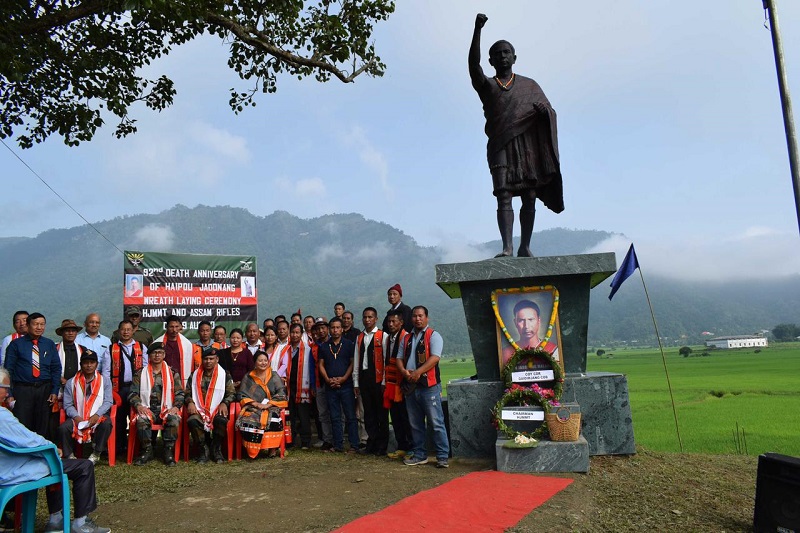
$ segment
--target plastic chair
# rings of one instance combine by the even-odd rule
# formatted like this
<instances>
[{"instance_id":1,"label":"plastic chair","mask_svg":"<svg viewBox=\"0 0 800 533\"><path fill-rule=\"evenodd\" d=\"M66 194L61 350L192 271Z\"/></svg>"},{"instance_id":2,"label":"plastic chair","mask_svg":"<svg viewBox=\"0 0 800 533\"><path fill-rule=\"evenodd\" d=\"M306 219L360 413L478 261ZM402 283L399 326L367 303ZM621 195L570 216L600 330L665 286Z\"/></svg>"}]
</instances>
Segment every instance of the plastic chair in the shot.
<instances>
[{"instance_id":1,"label":"plastic chair","mask_svg":"<svg viewBox=\"0 0 800 533\"><path fill-rule=\"evenodd\" d=\"M280 451L280 457L285 458L285 449L287 441L286 434L287 425L285 421L286 419L287 409L281 409L280 413L282 425L284 429L282 432L282 436L278 447ZM235 431L235 439L236 459L240 460L242 456L243 440L240 431ZM241 411L241 407L237 403L237 418L240 411ZM291 432L291 428L289 426L289 432Z\"/></svg>"},{"instance_id":2,"label":"plastic chair","mask_svg":"<svg viewBox=\"0 0 800 533\"><path fill-rule=\"evenodd\" d=\"M107 442L107 449L109 466L115 466L116 450L116 421L117 405L113 403L109 415L112 427L110 435ZM76 445L74 451L76 458L82 458L83 454L83 445ZM60 410L60 423L63 424L67 418L63 406Z\"/></svg>"},{"instance_id":3,"label":"plastic chair","mask_svg":"<svg viewBox=\"0 0 800 533\"><path fill-rule=\"evenodd\" d=\"M33 533L35 524L38 489L51 485L60 484L62 492L62 500L64 520L64 532L70 532L70 521L69 517L70 503L69 483L56 449L53 444L31 448L16 448L8 446L0 442L0 449L5 453L16 455L38 455L47 462L51 474L35 481L24 482L14 485L0 485L0 509L4 509L13 498L21 496L23 504L17 506L18 513L17 518L21 509L22 521L22 532Z\"/></svg>"},{"instance_id":4,"label":"plastic chair","mask_svg":"<svg viewBox=\"0 0 800 533\"><path fill-rule=\"evenodd\" d=\"M227 451L227 460L232 462L234 454L234 442L235 424L236 418L234 414L236 402L233 402L229 407L229 416L228 416L226 445ZM182 441L184 458L185 462L189 462L190 458L190 449L191 437L188 425L188 413L184 407L184 415L182 419L181 426L183 433Z\"/></svg>"},{"instance_id":5,"label":"plastic chair","mask_svg":"<svg viewBox=\"0 0 800 533\"><path fill-rule=\"evenodd\" d=\"M135 455L139 452L139 440L137 437L137 431L134 424L131 424L129 431L127 451L127 464L131 464ZM183 412L181 420L178 426L178 430L174 454L175 461L178 462L180 457L181 439L181 434L183 426ZM160 431L164 429L164 425L152 423L150 429L154 432ZM135 409L131 408L130 416L130 420L133 420L136 414Z\"/></svg>"}]
</instances>

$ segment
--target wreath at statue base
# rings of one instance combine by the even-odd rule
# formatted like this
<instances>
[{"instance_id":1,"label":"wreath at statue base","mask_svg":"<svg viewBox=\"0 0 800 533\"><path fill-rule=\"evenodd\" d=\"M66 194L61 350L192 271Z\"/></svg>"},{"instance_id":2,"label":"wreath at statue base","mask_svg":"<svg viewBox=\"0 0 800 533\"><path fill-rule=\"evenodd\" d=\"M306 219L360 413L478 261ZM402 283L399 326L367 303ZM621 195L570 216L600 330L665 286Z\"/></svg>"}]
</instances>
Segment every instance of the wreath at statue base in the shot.
<instances>
[{"instance_id":1,"label":"wreath at statue base","mask_svg":"<svg viewBox=\"0 0 800 533\"><path fill-rule=\"evenodd\" d=\"M535 447L543 436L547 434L547 415L552 408L560 406L559 400L563 389L563 375L558 364L549 353L540 348L530 350L518 350L504 367L501 374L507 386L503 396L492 409L493 421L494 426L508 437L509 441L503 445L508 448L526 448ZM511 382L512 372L520 362L532 358L538 358L546 360L554 370L554 388L543 388L537 383L527 386ZM509 407L538 407L544 411L544 421L538 428L532 431L522 431L508 425L503 417L503 410Z\"/></svg>"}]
</instances>

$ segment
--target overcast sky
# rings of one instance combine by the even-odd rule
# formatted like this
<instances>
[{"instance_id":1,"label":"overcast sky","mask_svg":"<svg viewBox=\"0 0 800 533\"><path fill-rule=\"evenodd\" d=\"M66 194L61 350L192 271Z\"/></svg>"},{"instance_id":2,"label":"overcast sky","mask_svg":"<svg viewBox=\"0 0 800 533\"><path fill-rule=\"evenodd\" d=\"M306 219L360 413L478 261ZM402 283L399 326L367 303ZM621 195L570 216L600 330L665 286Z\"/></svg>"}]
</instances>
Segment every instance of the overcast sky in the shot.
<instances>
[{"instance_id":1,"label":"overcast sky","mask_svg":"<svg viewBox=\"0 0 800 533\"><path fill-rule=\"evenodd\" d=\"M566 211L557 215L538 204L536 230L557 227L606 230L626 236L603 244L601 251L618 251L618 262L631 241L635 243L644 271L691 279L752 278L800 273L800 244L771 42L760 0L688 0L535 2L528 0L497 2L400 0L396 12L376 29L376 47L388 68L384 78L358 78L354 84L281 78L275 95L260 95L257 107L235 116L228 107L229 88L248 89L226 66L226 47L212 37L181 47L155 66L153 74L169 74L177 84L176 105L159 114L137 108L139 132L124 140L114 139L111 126L100 131L92 142L70 149L55 137L25 152L8 143L92 223L124 214L157 213L178 203L240 206L261 217L280 209L305 218L331 213L356 212L399 228L424 245L447 245L450 259L476 259L468 244L498 239L490 177L486 163L482 108L469 82L466 57L477 11L489 16L483 35L483 67L489 75L488 45L501 38L514 43L518 58L514 71L538 80L557 112ZM0 153L5 194L0 197L0 236L33 236L53 227L71 227L84 223L4 148ZM779 6L790 87L800 103L800 1L781 1Z\"/></svg>"}]
</instances>

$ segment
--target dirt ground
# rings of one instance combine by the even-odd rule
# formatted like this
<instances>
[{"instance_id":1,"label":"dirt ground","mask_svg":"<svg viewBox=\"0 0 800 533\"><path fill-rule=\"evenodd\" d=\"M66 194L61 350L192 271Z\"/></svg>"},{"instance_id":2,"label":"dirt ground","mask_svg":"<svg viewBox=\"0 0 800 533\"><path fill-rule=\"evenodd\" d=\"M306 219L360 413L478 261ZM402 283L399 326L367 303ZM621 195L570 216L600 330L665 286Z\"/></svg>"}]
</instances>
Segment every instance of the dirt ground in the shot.
<instances>
[{"instance_id":1,"label":"dirt ground","mask_svg":"<svg viewBox=\"0 0 800 533\"><path fill-rule=\"evenodd\" d=\"M220 465L184 463L170 470L156 461L144 467L98 465L97 474L100 505L95 517L98 523L112 528L115 533L148 531L225 532L270 531L305 532L329 531L425 489L432 488L469 472L494 468L492 462L452 459L449 470L437 469L432 464L407 468L399 460L309 451L291 451L286 458L243 460ZM523 519L511 532L540 531L543 526L569 531L751 531L757 459L753 457L664 454L642 450L632 457L593 457L589 474L547 474L575 479L571 485Z\"/></svg>"}]
</instances>

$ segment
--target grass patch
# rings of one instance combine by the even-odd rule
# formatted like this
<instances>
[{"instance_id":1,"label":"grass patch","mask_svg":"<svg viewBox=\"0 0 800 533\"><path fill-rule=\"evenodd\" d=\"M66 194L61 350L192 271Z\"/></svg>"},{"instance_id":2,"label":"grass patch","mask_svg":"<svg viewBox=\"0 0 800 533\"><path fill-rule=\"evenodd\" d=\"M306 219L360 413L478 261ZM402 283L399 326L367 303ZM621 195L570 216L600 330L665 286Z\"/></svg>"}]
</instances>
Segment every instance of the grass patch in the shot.
<instances>
[{"instance_id":1,"label":"grass patch","mask_svg":"<svg viewBox=\"0 0 800 533\"><path fill-rule=\"evenodd\" d=\"M681 357L675 347L666 352L667 363L683 445L686 452L729 454L737 453L734 433L737 426L744 429L748 454L755 455L769 451L790 455L800 455L800 442L797 438L797 428L800 421L800 395L796 377L800 371L800 343L775 344L757 353L753 350L716 350L708 357ZM588 371L620 372L627 375L636 442L652 450L665 451L678 451L679 447L663 363L659 350L616 350L614 359L588 358ZM703 347L692 347L697 352Z\"/></svg>"}]
</instances>

